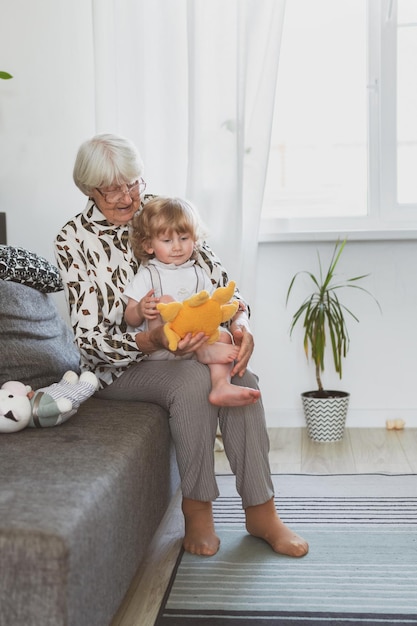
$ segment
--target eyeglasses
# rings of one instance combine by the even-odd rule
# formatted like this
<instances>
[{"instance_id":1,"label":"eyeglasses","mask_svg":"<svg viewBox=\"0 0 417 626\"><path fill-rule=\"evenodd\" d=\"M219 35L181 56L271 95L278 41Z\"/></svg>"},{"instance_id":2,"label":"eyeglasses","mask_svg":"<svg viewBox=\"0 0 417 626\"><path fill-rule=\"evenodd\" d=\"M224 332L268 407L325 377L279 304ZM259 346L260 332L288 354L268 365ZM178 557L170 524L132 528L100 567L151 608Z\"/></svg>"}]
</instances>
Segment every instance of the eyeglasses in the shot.
<instances>
[{"instance_id":1,"label":"eyeglasses","mask_svg":"<svg viewBox=\"0 0 417 626\"><path fill-rule=\"evenodd\" d=\"M131 184L126 184L126 191L119 189L107 192L102 192L98 187L97 190L107 203L111 204L115 204L124 200L125 196L128 195L130 196L132 200L137 200L144 191L146 187L145 181L142 178Z\"/></svg>"}]
</instances>

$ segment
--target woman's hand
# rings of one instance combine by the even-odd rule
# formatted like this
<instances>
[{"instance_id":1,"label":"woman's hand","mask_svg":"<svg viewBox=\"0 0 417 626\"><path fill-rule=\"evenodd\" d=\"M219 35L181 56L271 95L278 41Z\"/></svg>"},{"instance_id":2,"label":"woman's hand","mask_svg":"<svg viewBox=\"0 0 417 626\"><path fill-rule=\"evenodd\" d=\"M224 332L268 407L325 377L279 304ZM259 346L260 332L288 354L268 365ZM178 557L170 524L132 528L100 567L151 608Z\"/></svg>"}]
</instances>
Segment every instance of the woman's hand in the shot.
<instances>
[{"instance_id":1,"label":"woman's hand","mask_svg":"<svg viewBox=\"0 0 417 626\"><path fill-rule=\"evenodd\" d=\"M246 313L242 311L236 315L230 327L230 328L235 344L240 347L240 350L231 373L231 376L238 375L242 377L246 371L249 361L254 349L254 339L249 327L249 322Z\"/></svg>"},{"instance_id":2,"label":"woman's hand","mask_svg":"<svg viewBox=\"0 0 417 626\"><path fill-rule=\"evenodd\" d=\"M189 353L194 352L204 344L210 338L203 332L201 332L194 335L194 337L190 332L182 339L178 343L177 349L175 353L178 357Z\"/></svg>"},{"instance_id":3,"label":"woman's hand","mask_svg":"<svg viewBox=\"0 0 417 626\"><path fill-rule=\"evenodd\" d=\"M165 334L163 324L151 330L140 332L135 335L136 344L139 350L145 354L151 354L151 353L161 349L168 349L168 339ZM178 347L174 354L181 356L195 351L203 345L208 340L208 336L202 332L193 336L190 332L181 340L178 343Z\"/></svg>"}]
</instances>

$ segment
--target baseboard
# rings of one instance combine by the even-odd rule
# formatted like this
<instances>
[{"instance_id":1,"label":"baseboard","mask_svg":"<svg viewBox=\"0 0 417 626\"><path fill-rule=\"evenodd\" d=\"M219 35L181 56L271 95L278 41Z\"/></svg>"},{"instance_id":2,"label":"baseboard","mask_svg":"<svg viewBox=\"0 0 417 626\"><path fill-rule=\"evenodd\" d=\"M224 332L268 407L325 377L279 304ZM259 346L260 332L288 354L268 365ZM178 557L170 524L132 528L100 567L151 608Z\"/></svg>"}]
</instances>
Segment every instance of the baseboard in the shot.
<instances>
[{"instance_id":1,"label":"baseboard","mask_svg":"<svg viewBox=\"0 0 417 626\"><path fill-rule=\"evenodd\" d=\"M385 428L386 424L386 420L391 420L400 419L404 420L406 427L417 428L417 409L399 409L391 408L370 410L372 409L353 409L349 408L345 427L358 428L362 427L367 428ZM265 408L267 424L268 428L285 427L301 427L305 426L305 421L302 409L281 409L277 410Z\"/></svg>"}]
</instances>

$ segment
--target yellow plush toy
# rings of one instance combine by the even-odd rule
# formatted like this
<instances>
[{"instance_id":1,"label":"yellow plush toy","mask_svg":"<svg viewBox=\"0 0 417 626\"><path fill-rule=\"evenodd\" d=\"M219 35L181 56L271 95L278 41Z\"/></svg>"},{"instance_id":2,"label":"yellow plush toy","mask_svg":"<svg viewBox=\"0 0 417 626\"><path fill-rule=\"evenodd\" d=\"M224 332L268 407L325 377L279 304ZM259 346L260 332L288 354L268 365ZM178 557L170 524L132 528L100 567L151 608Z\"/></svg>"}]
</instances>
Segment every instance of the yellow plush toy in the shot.
<instances>
[{"instance_id":1,"label":"yellow plush toy","mask_svg":"<svg viewBox=\"0 0 417 626\"><path fill-rule=\"evenodd\" d=\"M220 287L215 290L211 297L207 291L203 290L183 302L159 303L157 307L165 324L164 330L169 342L169 350L175 351L180 340L188 333L195 334L202 331L209 336L208 343L213 343L219 339L219 326L233 317L239 306L238 300L230 301L234 293L235 287L235 282L231 281L226 287Z\"/></svg>"}]
</instances>

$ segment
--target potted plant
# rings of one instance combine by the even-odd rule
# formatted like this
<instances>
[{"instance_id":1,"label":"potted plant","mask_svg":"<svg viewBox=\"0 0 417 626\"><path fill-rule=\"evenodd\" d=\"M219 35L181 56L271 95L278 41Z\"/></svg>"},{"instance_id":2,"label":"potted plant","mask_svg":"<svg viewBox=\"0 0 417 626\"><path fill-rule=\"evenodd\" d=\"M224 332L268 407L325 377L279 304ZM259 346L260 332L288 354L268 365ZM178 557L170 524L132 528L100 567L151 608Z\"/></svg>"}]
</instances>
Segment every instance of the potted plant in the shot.
<instances>
[{"instance_id":1,"label":"potted plant","mask_svg":"<svg viewBox=\"0 0 417 626\"><path fill-rule=\"evenodd\" d=\"M8 79L12 78L12 75L7 72L3 71L0 71L0 78L3 79Z\"/></svg>"},{"instance_id":2,"label":"potted plant","mask_svg":"<svg viewBox=\"0 0 417 626\"><path fill-rule=\"evenodd\" d=\"M318 276L308 271L297 272L293 277L288 288L286 300L287 306L296 278L302 274L306 275L312 280L312 291L304 300L293 316L290 328L290 337L297 325L302 323L304 330L303 344L307 359L311 358L315 366L315 373L318 390L305 392L301 394L308 432L311 439L318 441L337 441L343 438L347 411L350 396L348 392L324 389L321 376L325 366L326 347L330 344L333 362L336 373L342 378L342 363L347 354L350 343L346 320L348 316L359 322L357 316L341 302L338 295L342 289L351 288L359 289L372 297L380 308L379 304L372 294L357 283L367 276L367 274L340 281L336 279L336 269L347 240L337 241L327 271L323 273L320 256L318 253L319 272Z\"/></svg>"}]
</instances>

